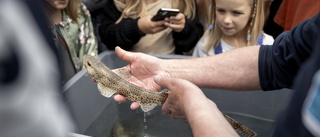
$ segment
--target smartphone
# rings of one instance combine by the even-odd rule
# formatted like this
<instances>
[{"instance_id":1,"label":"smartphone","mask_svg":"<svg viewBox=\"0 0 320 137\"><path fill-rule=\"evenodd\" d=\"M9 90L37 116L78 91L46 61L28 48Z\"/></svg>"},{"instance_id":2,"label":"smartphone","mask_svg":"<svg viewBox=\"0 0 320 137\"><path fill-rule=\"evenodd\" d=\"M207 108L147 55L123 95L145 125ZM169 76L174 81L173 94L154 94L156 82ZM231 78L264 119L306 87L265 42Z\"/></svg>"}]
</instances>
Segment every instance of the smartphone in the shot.
<instances>
[{"instance_id":1,"label":"smartphone","mask_svg":"<svg viewBox=\"0 0 320 137\"><path fill-rule=\"evenodd\" d=\"M159 9L157 13L151 20L154 21L164 20L164 18L172 16L175 16L180 12L179 9L164 8L160 8L162 9Z\"/></svg>"}]
</instances>

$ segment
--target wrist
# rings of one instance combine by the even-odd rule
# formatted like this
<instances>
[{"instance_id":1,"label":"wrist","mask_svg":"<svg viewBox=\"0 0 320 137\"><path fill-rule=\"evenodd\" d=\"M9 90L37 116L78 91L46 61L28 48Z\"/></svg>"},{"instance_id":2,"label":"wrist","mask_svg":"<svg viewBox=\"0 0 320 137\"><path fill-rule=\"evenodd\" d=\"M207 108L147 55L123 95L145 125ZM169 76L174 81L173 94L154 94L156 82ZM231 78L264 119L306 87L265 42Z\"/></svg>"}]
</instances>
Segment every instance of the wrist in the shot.
<instances>
[{"instance_id":1,"label":"wrist","mask_svg":"<svg viewBox=\"0 0 320 137\"><path fill-rule=\"evenodd\" d=\"M137 20L137 25L139 29L143 34L147 34L144 27L142 19L139 17Z\"/></svg>"}]
</instances>

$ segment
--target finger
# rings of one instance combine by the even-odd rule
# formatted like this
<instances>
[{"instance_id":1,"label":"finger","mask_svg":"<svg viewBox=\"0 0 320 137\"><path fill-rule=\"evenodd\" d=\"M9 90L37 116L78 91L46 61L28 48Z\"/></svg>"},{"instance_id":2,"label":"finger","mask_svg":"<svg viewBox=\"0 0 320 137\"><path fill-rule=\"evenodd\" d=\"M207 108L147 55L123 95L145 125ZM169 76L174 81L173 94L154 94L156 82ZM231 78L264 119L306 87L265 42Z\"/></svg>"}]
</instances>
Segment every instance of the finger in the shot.
<instances>
[{"instance_id":1,"label":"finger","mask_svg":"<svg viewBox=\"0 0 320 137\"><path fill-rule=\"evenodd\" d=\"M118 57L123 60L127 62L132 62L134 57L133 53L129 52L124 50L118 46L115 48L115 51Z\"/></svg>"},{"instance_id":2,"label":"finger","mask_svg":"<svg viewBox=\"0 0 320 137\"><path fill-rule=\"evenodd\" d=\"M180 32L184 27L184 25L178 24L174 24L166 22L165 25L166 26L172 29L177 32Z\"/></svg>"},{"instance_id":3,"label":"finger","mask_svg":"<svg viewBox=\"0 0 320 137\"><path fill-rule=\"evenodd\" d=\"M170 16L170 20L177 21L184 20L185 18L184 14L180 13L175 16Z\"/></svg>"},{"instance_id":4,"label":"finger","mask_svg":"<svg viewBox=\"0 0 320 137\"><path fill-rule=\"evenodd\" d=\"M170 114L170 110L168 106L169 106L167 100L162 106L162 110L163 114L167 114L166 115Z\"/></svg>"},{"instance_id":5,"label":"finger","mask_svg":"<svg viewBox=\"0 0 320 137\"><path fill-rule=\"evenodd\" d=\"M114 100L118 102L124 102L129 101L123 96L118 94L114 96Z\"/></svg>"},{"instance_id":6,"label":"finger","mask_svg":"<svg viewBox=\"0 0 320 137\"><path fill-rule=\"evenodd\" d=\"M167 77L157 76L157 78L156 76L154 80L155 82L155 83L159 85L162 89L166 88L170 90L173 90L171 89L172 85L173 78Z\"/></svg>"},{"instance_id":7,"label":"finger","mask_svg":"<svg viewBox=\"0 0 320 137\"><path fill-rule=\"evenodd\" d=\"M178 89L176 88L180 88L179 84L180 85L186 80L175 78L164 76L157 76L154 78L154 82L162 88L160 89L169 89L169 91L174 91ZM170 92L169 93L170 95Z\"/></svg>"},{"instance_id":8,"label":"finger","mask_svg":"<svg viewBox=\"0 0 320 137\"><path fill-rule=\"evenodd\" d=\"M165 25L167 27L172 28L172 29L181 27L182 25L175 23L170 22L166 22Z\"/></svg>"},{"instance_id":9,"label":"finger","mask_svg":"<svg viewBox=\"0 0 320 137\"><path fill-rule=\"evenodd\" d=\"M158 20L160 21L152 21L153 25L156 26L164 26L164 23L167 21L163 20Z\"/></svg>"},{"instance_id":10,"label":"finger","mask_svg":"<svg viewBox=\"0 0 320 137\"><path fill-rule=\"evenodd\" d=\"M137 102L133 102L130 106L131 109L134 110L140 107L140 104Z\"/></svg>"}]
</instances>

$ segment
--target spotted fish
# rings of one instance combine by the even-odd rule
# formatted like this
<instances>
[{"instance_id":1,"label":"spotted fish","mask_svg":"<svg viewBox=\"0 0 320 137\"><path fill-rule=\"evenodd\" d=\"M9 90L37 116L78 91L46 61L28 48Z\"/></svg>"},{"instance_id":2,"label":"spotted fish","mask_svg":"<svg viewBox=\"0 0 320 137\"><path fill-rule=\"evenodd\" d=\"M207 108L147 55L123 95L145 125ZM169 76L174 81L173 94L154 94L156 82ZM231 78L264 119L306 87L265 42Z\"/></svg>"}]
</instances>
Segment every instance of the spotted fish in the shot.
<instances>
[{"instance_id":1,"label":"spotted fish","mask_svg":"<svg viewBox=\"0 0 320 137\"><path fill-rule=\"evenodd\" d=\"M83 63L88 73L97 81L98 85L98 89L103 96L110 97L114 94L119 94L125 96L129 100L140 103L141 108L144 112L148 112L158 105L163 104L168 96L168 92L158 92L145 89L131 83L126 80L130 75L130 71L123 69L119 69L116 71L112 71L99 60L91 55L83 55ZM257 135L255 132L241 124L235 120L225 114L222 115L227 119L234 129L240 132L248 137L253 137Z\"/></svg>"},{"instance_id":2,"label":"spotted fish","mask_svg":"<svg viewBox=\"0 0 320 137\"><path fill-rule=\"evenodd\" d=\"M139 102L142 110L146 112L151 110L159 104L163 104L167 98L168 94L167 92L157 92L142 88L129 82L125 79L122 77L129 76L129 72L123 69L121 71L121 69L115 72L111 70L107 67L99 60L92 56L88 55L84 55L83 58L83 63L89 74L97 81L98 85L98 89L102 95L106 97L110 97L114 94L119 94L124 96L129 100L137 102Z\"/></svg>"}]
</instances>

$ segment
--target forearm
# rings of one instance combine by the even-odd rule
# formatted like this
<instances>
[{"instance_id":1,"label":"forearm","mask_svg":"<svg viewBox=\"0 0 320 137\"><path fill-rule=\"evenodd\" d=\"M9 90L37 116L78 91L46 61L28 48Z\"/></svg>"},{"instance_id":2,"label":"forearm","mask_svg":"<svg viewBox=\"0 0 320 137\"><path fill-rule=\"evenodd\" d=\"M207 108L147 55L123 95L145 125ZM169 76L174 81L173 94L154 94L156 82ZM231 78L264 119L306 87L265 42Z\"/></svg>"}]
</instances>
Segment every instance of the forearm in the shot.
<instances>
[{"instance_id":1,"label":"forearm","mask_svg":"<svg viewBox=\"0 0 320 137\"><path fill-rule=\"evenodd\" d=\"M99 27L99 34L101 38L101 40L107 47L109 49L113 50L116 46L120 46L124 49L127 50L131 50L131 49L135 43L136 44L144 34L139 30L137 23L137 19L126 18L122 19L123 20L118 23L116 23L119 18L120 18L122 13L115 7L113 0L109 0L106 4L102 13L101 19L101 23Z\"/></svg>"},{"instance_id":2,"label":"forearm","mask_svg":"<svg viewBox=\"0 0 320 137\"><path fill-rule=\"evenodd\" d=\"M260 89L259 77L258 72L258 62L259 46L252 46L245 48L241 48L217 55L203 58L198 58L182 60L171 60L165 61L164 66L163 66L167 75L177 78L181 78L190 81L200 87L225 89L232 90L256 90Z\"/></svg>"},{"instance_id":3,"label":"forearm","mask_svg":"<svg viewBox=\"0 0 320 137\"><path fill-rule=\"evenodd\" d=\"M124 49L127 50L131 50L132 47L139 41L141 37L145 35L145 34L140 31L137 24L137 19L125 18L127 19L123 19L120 23L116 24L113 23L115 22L110 22L104 21L101 25L99 31L102 41L109 49L113 49L117 46L119 46Z\"/></svg>"}]
</instances>

